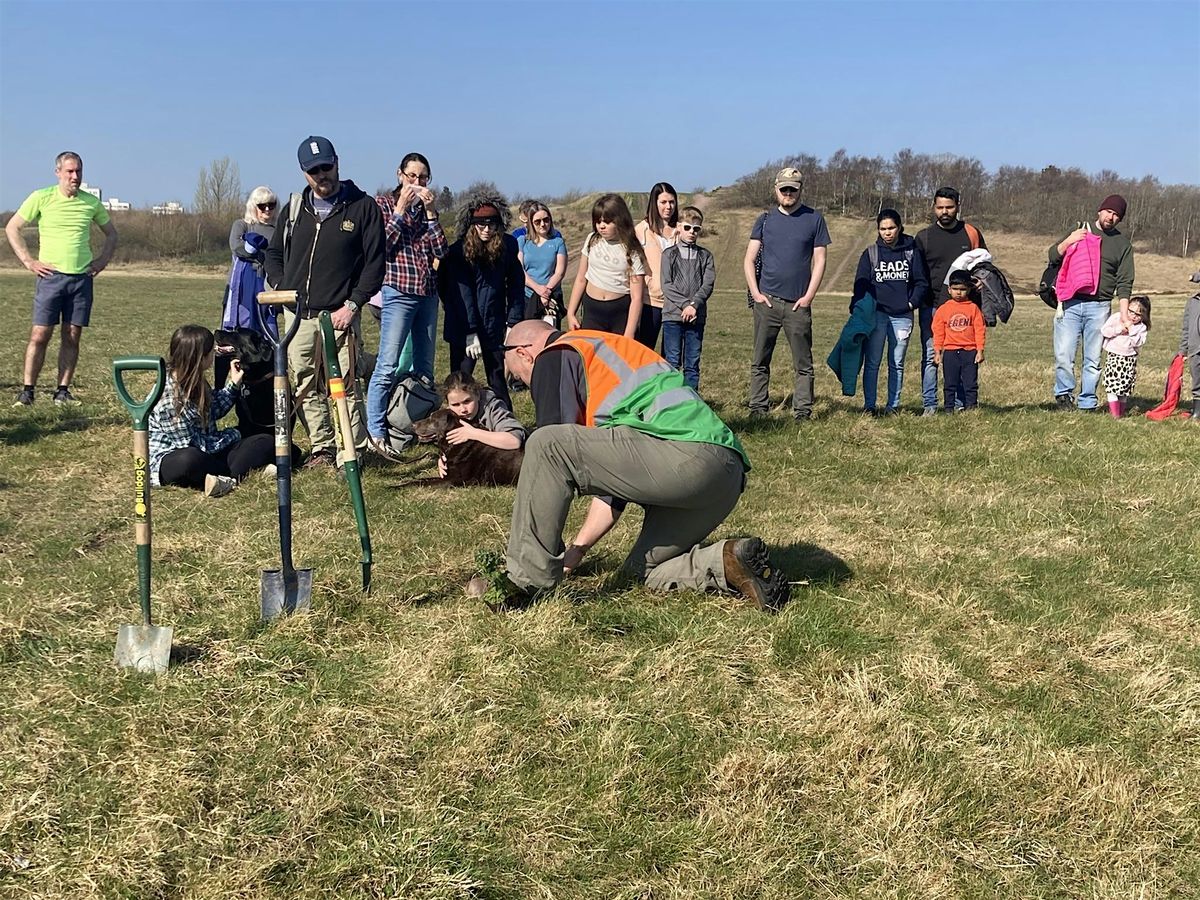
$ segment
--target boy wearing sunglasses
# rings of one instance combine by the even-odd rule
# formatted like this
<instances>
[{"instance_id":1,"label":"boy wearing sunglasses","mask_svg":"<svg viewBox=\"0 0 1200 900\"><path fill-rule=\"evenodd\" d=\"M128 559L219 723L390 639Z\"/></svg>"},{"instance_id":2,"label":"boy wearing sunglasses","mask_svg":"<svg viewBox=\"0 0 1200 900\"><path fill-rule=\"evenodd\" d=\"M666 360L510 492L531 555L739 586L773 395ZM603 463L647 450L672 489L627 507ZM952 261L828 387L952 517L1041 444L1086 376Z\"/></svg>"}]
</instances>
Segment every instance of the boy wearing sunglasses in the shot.
<instances>
[{"instance_id":1,"label":"boy wearing sunglasses","mask_svg":"<svg viewBox=\"0 0 1200 900\"><path fill-rule=\"evenodd\" d=\"M679 214L680 230L677 242L663 251L660 280L663 297L663 351L666 361L674 368L681 369L688 387L699 389L700 361L706 317L707 302L713 291L715 283L715 267L712 253L696 243L702 231L703 214L697 207L687 206Z\"/></svg>"}]
</instances>

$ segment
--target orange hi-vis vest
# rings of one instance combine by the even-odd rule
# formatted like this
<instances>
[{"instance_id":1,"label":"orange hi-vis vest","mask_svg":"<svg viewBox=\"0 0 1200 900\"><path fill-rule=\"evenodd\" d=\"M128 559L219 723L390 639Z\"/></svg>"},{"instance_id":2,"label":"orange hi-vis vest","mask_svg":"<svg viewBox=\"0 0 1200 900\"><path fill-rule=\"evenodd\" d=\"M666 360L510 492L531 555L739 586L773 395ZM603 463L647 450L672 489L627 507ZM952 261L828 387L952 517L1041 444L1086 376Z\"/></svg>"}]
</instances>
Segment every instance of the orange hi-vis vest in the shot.
<instances>
[{"instance_id":1,"label":"orange hi-vis vest","mask_svg":"<svg viewBox=\"0 0 1200 900\"><path fill-rule=\"evenodd\" d=\"M708 443L730 448L741 456L747 471L751 468L745 451L735 435L684 380L681 372L669 366L661 356L633 339L601 331L575 330L564 334L545 350L568 347L581 354L586 385L585 425L599 428L626 426L662 439Z\"/></svg>"}]
</instances>

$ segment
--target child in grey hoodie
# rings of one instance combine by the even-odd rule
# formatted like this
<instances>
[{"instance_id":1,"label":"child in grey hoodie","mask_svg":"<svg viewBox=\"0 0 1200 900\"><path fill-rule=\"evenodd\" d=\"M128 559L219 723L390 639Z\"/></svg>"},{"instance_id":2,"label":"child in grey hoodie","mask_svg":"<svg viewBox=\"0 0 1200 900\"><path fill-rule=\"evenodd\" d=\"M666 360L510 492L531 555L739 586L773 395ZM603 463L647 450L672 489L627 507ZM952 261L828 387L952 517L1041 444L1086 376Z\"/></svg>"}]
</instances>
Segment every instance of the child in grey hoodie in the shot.
<instances>
[{"instance_id":1,"label":"child in grey hoodie","mask_svg":"<svg viewBox=\"0 0 1200 900\"><path fill-rule=\"evenodd\" d=\"M715 267L712 254L696 242L702 231L703 213L697 208L689 205L679 212L680 231L677 242L663 251L660 281L663 293L663 354L669 365L682 370L686 383L694 389L699 386L700 361L706 317L707 302L715 286Z\"/></svg>"}]
</instances>

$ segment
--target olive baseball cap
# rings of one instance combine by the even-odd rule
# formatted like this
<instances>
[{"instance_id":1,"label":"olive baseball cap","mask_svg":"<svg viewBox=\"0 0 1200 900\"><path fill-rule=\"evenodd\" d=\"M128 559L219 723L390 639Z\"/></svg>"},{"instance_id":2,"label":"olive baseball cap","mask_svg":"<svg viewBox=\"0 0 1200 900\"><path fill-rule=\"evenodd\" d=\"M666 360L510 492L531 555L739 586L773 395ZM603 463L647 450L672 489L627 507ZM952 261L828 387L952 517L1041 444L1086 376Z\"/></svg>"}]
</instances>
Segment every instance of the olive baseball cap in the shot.
<instances>
[{"instance_id":1,"label":"olive baseball cap","mask_svg":"<svg viewBox=\"0 0 1200 900\"><path fill-rule=\"evenodd\" d=\"M803 179L802 173L796 168L792 167L788 167L780 170L777 174L774 181L775 187L792 187L799 189L802 187Z\"/></svg>"}]
</instances>

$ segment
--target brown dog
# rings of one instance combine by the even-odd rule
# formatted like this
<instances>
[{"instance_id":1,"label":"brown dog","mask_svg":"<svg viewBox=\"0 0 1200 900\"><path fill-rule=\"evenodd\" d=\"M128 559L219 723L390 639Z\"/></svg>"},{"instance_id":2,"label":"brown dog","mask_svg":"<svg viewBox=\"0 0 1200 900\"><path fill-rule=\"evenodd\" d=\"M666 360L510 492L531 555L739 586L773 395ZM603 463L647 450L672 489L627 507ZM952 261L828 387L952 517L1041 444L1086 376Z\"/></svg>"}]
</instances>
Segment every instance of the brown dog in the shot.
<instances>
[{"instance_id":1,"label":"brown dog","mask_svg":"<svg viewBox=\"0 0 1200 900\"><path fill-rule=\"evenodd\" d=\"M503 450L472 440L456 445L450 445L446 438L447 433L460 425L461 419L448 409L442 408L433 412L430 416L415 423L413 427L419 441L436 445L446 459L447 478L438 480L446 484L458 486L473 485L516 485L523 459L523 449Z\"/></svg>"}]
</instances>

